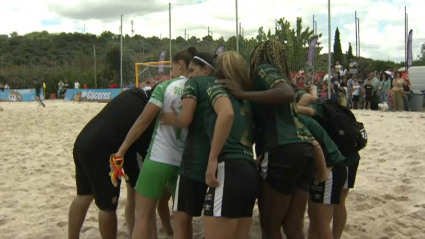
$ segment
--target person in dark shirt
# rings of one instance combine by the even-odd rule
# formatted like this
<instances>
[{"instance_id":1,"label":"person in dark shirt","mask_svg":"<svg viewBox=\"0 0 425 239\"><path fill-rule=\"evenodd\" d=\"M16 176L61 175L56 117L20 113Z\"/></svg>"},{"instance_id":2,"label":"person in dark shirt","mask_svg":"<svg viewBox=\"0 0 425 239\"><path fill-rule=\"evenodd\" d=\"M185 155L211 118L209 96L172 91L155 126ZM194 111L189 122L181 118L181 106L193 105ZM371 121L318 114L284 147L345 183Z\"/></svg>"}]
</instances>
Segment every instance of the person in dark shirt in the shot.
<instances>
[{"instance_id":1,"label":"person in dark shirt","mask_svg":"<svg viewBox=\"0 0 425 239\"><path fill-rule=\"evenodd\" d=\"M339 175L332 176L332 184L328 180L322 188L322 192L326 191L326 187L332 185L332 190L331 195L327 194L331 204L335 205L332 217L336 219L333 220L332 233L335 238L340 238L344 230L347 220L346 199L350 189L353 189L355 184L360 158L359 152L352 152L341 155L345 157L343 164L346 168L346 172L339 171L340 169L333 168L332 173L338 173ZM314 103L308 107L298 107L298 113L311 116L315 121L328 122L329 120L323 105ZM341 182L345 182L339 197L338 196L339 189L333 187L334 186L340 185ZM320 188L314 187L310 189L312 194L316 194L314 191ZM346 178L342 180L341 174L346 173ZM322 210L318 212L318 213L326 217ZM320 223L326 223L326 221L319 219ZM312 230L318 230L313 225ZM318 138L326 138L321 136ZM329 147L325 146L329 151ZM320 197L315 199L322 199ZM337 172L333 171L337 170Z\"/></svg>"},{"instance_id":2,"label":"person in dark shirt","mask_svg":"<svg viewBox=\"0 0 425 239\"><path fill-rule=\"evenodd\" d=\"M408 83L406 79L403 84L403 89L402 93L403 97L403 103L404 109L405 111L409 111L410 109L409 105L411 97L410 88Z\"/></svg>"},{"instance_id":3,"label":"person in dark shirt","mask_svg":"<svg viewBox=\"0 0 425 239\"><path fill-rule=\"evenodd\" d=\"M165 123L173 123L178 127L189 125L189 132L181 167L181 175L188 175L179 178L179 193L176 197L177 209L189 215L191 210L188 205L199 204L193 200L198 197L197 194L202 194L200 205L204 205L205 232L205 238L244 238L248 237L251 225L251 219L255 202L259 188L258 173L252 151L252 139L253 124L250 104L246 101L237 99L215 82L217 78L241 82L245 89L251 87L247 69L243 57L235 52L227 52L219 55L215 61L214 77L205 75L192 78L187 81L183 93L183 105L181 114L164 114L162 118ZM201 180L209 186L208 190L199 193L190 186L194 181L200 184ZM191 62L190 66L208 61L201 58L199 53ZM196 210L198 216L202 210L202 207ZM199 137L204 133L206 137Z\"/></svg>"},{"instance_id":4,"label":"person in dark shirt","mask_svg":"<svg viewBox=\"0 0 425 239\"><path fill-rule=\"evenodd\" d=\"M370 109L371 102L373 95L373 86L371 84L371 80L369 79L366 80L366 85L364 86L365 92L365 98L364 105L364 109Z\"/></svg>"},{"instance_id":5,"label":"person in dark shirt","mask_svg":"<svg viewBox=\"0 0 425 239\"><path fill-rule=\"evenodd\" d=\"M281 238L281 226L283 221L286 238L297 238L303 234L303 221L310 183L313 179L315 170L314 155L312 144L313 137L305 126L299 121L296 106L294 90L290 82L290 75L285 48L279 41L269 40L258 45L250 57L250 68L253 91L245 91L233 81L219 80L237 99L250 101L253 109L254 122L259 134L259 138L256 142L256 152L258 156L264 154L261 163L262 186L259 200L260 222L266 238Z\"/></svg>"},{"instance_id":6,"label":"person in dark shirt","mask_svg":"<svg viewBox=\"0 0 425 239\"><path fill-rule=\"evenodd\" d=\"M336 101L338 100L339 82L339 73L334 73L332 78L331 79L331 99Z\"/></svg>"},{"instance_id":7,"label":"person in dark shirt","mask_svg":"<svg viewBox=\"0 0 425 239\"><path fill-rule=\"evenodd\" d=\"M35 98L38 102L39 100L40 106L41 104L44 108L45 106L45 105L42 101L40 95L42 86L38 80L34 80L35 90Z\"/></svg>"},{"instance_id":8,"label":"person in dark shirt","mask_svg":"<svg viewBox=\"0 0 425 239\"><path fill-rule=\"evenodd\" d=\"M101 234L105 239L105 235L116 237L117 229L116 207L117 208L120 191L120 186L115 187L112 183L109 174L111 170L109 160L111 155L115 153L121 145L130 129L145 107L149 99L148 94L141 89L132 88L121 93L111 101L86 125L77 137L74 145L73 154L76 172L76 177L77 195L70 206L69 215L69 238L79 238L80 231L87 211L93 199L100 210L99 215L99 229ZM153 124L142 134L126 153L123 168L129 179L127 183L126 222L131 235L134 225L135 210L134 206L135 194L134 188L139 174L139 168L137 158L137 152L144 158L150 143L153 130Z\"/></svg>"}]
</instances>

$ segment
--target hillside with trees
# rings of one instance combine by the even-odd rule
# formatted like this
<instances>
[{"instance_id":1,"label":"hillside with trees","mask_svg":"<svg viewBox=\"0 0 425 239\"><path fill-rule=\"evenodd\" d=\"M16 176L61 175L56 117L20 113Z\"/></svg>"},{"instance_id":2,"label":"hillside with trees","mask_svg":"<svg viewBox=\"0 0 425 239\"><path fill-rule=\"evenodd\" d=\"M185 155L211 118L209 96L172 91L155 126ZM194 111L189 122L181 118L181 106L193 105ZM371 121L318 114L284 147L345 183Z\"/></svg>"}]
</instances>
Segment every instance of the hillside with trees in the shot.
<instances>
[{"instance_id":1,"label":"hillside with trees","mask_svg":"<svg viewBox=\"0 0 425 239\"><path fill-rule=\"evenodd\" d=\"M107 31L99 35L76 33L65 33L53 34L43 31L20 35L16 32L6 35L0 35L0 84L8 83L12 88L31 88L34 79L43 80L47 83L48 93L55 92L59 80L67 79L71 83L78 79L81 85L88 84L89 88L106 88L112 79L119 83L120 69L120 36ZM301 18L297 18L296 25L292 27L289 21L282 18L278 20L277 28L266 30L261 26L256 37L246 38L239 35L240 53L245 59L249 59L250 54L258 43L270 39L274 39L284 42L287 50L289 66L292 72L298 71L306 63L309 43L314 36L313 30L303 27ZM135 79L134 63L143 62L158 61L158 55L164 49L169 49L169 38L147 37L138 35L130 36L126 34L123 38L123 77L125 84ZM201 51L214 52L218 46L223 45L227 51L236 51L236 37L214 39L210 36L205 36L201 38L193 37L187 40L180 36L172 40L172 49L173 53L191 46L195 46ZM327 54L323 54L319 36L319 41L315 58L315 65L316 71L325 71L327 67ZM377 61L370 59L364 59L366 65L372 64L372 68L381 69L388 67L396 67L400 65L393 62ZM348 64L349 58L352 54L352 46L344 55L340 51L340 47L337 42L338 58L342 64ZM424 61L425 58L421 56L419 60ZM96 68L93 66L96 59ZM97 82L94 81L96 73ZM170 57L167 53L166 60Z\"/></svg>"}]
</instances>

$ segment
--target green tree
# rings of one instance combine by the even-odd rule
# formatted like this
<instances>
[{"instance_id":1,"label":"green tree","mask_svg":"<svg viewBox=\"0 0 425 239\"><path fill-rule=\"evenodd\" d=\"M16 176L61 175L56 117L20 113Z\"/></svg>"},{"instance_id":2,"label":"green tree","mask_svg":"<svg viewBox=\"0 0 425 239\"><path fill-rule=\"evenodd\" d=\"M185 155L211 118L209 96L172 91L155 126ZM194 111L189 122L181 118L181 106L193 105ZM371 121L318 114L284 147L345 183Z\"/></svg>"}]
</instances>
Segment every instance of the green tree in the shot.
<instances>
[{"instance_id":1,"label":"green tree","mask_svg":"<svg viewBox=\"0 0 425 239\"><path fill-rule=\"evenodd\" d=\"M335 36L333 48L333 52L334 62L339 61L341 63L346 63L348 62L343 62L343 56L341 44L340 37L340 33L338 28L336 28L335 32Z\"/></svg>"},{"instance_id":2,"label":"green tree","mask_svg":"<svg viewBox=\"0 0 425 239\"><path fill-rule=\"evenodd\" d=\"M267 40L267 37L263 27L260 27L258 31L258 33L256 39L258 42L262 42Z\"/></svg>"},{"instance_id":3,"label":"green tree","mask_svg":"<svg viewBox=\"0 0 425 239\"><path fill-rule=\"evenodd\" d=\"M353 53L353 49L351 43L349 43L348 51L346 53L346 62L345 62L347 66L350 63L351 59L355 58L354 57Z\"/></svg>"},{"instance_id":4,"label":"green tree","mask_svg":"<svg viewBox=\"0 0 425 239\"><path fill-rule=\"evenodd\" d=\"M13 88L25 88L32 87L32 78L38 78L47 82L47 94L56 92L57 84L59 80L67 79L71 82L78 80L81 85L86 84L94 88L94 60L96 59L98 87L107 87L110 79L114 79L118 84L120 77L120 36L106 30L99 35L88 33L84 34L76 32L52 34L46 31L42 31L20 35L16 32L6 35L0 35L0 82L9 84ZM309 45L314 35L313 31L308 28L303 28L301 18L297 18L296 25L292 26L285 18L280 18L275 29L269 30L259 25L258 33L255 37L249 38L239 36L239 52L247 61L254 49L259 43L269 39L276 39L284 43L287 53L287 59L291 72L296 72L303 67L307 59ZM134 63L157 61L159 53L164 49L169 50L169 39L165 38L124 35L123 40L123 83L134 82ZM224 45L227 51L236 51L236 36L231 36L226 39L222 37L214 39L210 36L191 36L187 40L182 36L176 36L176 39L172 39L172 54L191 46L195 46L198 50L213 53L219 45ZM319 40L315 58L315 71L322 71L327 69L327 54L321 54L320 39L322 35L318 34ZM380 69L385 66L398 67L398 63L387 61L377 61L362 58L357 61L363 61L375 69ZM415 61L414 65L423 64L425 57L425 43L422 48L421 56ZM353 57L351 44L346 57L347 62ZM153 68L152 74L157 74L157 69ZM92 49L96 46L96 56ZM338 56L335 48L335 60ZM168 53L165 60L169 60ZM343 63L342 56L339 60Z\"/></svg>"},{"instance_id":5,"label":"green tree","mask_svg":"<svg viewBox=\"0 0 425 239\"><path fill-rule=\"evenodd\" d=\"M278 25L276 32L276 38L283 42L287 51L288 63L291 72L296 72L304 67L306 61L308 56L308 47L310 43L314 36L314 31L309 28L303 29L302 24L302 18L297 18L296 25L295 29L292 29L289 21L285 20L285 18L282 18L277 21ZM316 47L316 58L320 53L322 47ZM320 33L318 37L322 37Z\"/></svg>"}]
</instances>

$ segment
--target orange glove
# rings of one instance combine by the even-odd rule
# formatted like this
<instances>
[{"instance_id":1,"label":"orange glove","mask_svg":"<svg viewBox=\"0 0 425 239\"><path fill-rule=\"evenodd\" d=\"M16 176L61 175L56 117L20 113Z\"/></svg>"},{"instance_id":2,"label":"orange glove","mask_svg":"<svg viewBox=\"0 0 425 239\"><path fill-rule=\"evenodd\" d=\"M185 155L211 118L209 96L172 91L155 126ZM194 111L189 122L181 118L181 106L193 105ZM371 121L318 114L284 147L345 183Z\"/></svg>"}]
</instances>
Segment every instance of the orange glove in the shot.
<instances>
[{"instance_id":1,"label":"orange glove","mask_svg":"<svg viewBox=\"0 0 425 239\"><path fill-rule=\"evenodd\" d=\"M111 171L109 174L112 183L116 188L118 185L117 177L119 179L121 179L121 177L124 177L125 180L128 181L128 177L124 172L123 170L124 158L118 157L114 154L112 154L110 158L110 165Z\"/></svg>"}]
</instances>

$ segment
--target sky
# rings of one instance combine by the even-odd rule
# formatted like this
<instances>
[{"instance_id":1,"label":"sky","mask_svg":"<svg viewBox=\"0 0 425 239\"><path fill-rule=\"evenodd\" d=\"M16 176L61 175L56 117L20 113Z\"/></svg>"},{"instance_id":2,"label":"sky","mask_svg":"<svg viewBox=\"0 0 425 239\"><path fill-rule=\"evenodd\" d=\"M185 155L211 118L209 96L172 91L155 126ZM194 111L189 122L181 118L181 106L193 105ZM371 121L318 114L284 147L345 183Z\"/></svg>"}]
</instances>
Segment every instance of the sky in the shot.
<instances>
[{"instance_id":1,"label":"sky","mask_svg":"<svg viewBox=\"0 0 425 239\"><path fill-rule=\"evenodd\" d=\"M185 30L189 37L195 36L201 38L208 35L208 26L214 39L221 37L227 38L235 34L236 24L236 13L235 1L222 0L121 0L13 0L0 3L0 34L9 34L15 31L20 35L35 31L41 31L45 30L51 33L68 32L86 32L100 35L103 31L110 31L118 34L120 25L120 15L124 15L123 20L123 34L131 34L131 21L133 21L134 34L148 36L169 37L169 6L167 2L171 1L172 29L172 38L179 36L184 37ZM425 0L331 0L331 32L332 46L336 27L340 29L342 46L344 53L348 48L349 41L353 46L355 55L355 10L360 22L360 34L361 56L383 60L404 61L404 6L407 6L407 12L409 16L409 30L413 28L413 52L414 60L419 55L421 46L425 41L425 30L421 24L424 20ZM324 34L320 41L324 48L322 52L327 52L328 38L328 15L327 0L299 0L295 1L269 0L238 0L238 14L244 33L245 38L256 37L259 27L263 26L266 30L275 28L275 20L283 17L294 25L297 17L303 17L303 26L312 28L313 14L317 23L317 32Z\"/></svg>"}]
</instances>

